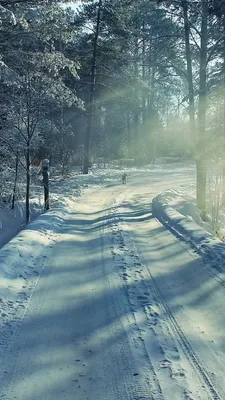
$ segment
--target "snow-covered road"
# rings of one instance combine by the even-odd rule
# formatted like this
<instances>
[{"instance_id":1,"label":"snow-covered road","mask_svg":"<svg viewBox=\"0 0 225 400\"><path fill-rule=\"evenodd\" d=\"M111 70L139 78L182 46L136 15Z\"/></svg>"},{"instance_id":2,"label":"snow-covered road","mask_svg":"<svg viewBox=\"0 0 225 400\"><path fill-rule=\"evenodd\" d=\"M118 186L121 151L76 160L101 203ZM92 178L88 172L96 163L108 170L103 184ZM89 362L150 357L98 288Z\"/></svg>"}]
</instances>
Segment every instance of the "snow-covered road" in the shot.
<instances>
[{"instance_id":1,"label":"snow-covered road","mask_svg":"<svg viewBox=\"0 0 225 400\"><path fill-rule=\"evenodd\" d=\"M14 399L23 400L87 400L188 400L225 399L224 367L225 363L224 341L225 319L225 292L223 283L208 266L202 264L199 258L153 217L151 211L151 198L162 190L173 185L174 175L165 173L152 176L142 173L129 176L128 186L114 185L89 191L76 206L71 218L65 221L63 228L34 290L24 319L5 355L0 382L0 398L10 400ZM176 171L176 185L189 182L190 174L178 176Z\"/></svg>"}]
</instances>

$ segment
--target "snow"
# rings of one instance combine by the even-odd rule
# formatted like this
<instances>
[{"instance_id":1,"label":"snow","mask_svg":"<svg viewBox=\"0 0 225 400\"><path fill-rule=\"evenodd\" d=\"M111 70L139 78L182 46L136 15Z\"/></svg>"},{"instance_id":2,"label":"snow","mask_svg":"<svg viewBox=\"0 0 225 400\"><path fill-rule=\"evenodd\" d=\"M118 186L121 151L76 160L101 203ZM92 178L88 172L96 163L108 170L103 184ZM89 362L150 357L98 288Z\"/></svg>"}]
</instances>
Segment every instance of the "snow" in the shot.
<instances>
[{"instance_id":1,"label":"snow","mask_svg":"<svg viewBox=\"0 0 225 400\"><path fill-rule=\"evenodd\" d=\"M225 324L223 274L224 244L197 225L198 215L193 199L195 176L194 166L190 163L171 163L158 163L145 168L92 169L88 176L81 175L74 171L66 180L54 175L51 179L51 210L39 216L0 250L0 397L9 399L30 400L46 399L109 400L122 399L187 400L224 399L225 395L223 371L225 360L223 349ZM122 170L128 173L128 185L121 185ZM32 202L38 204L38 198Z\"/></svg>"},{"instance_id":2,"label":"snow","mask_svg":"<svg viewBox=\"0 0 225 400\"><path fill-rule=\"evenodd\" d=\"M50 180L51 202L51 206L52 210L41 215L40 200L38 196L32 198L31 205L31 214L33 221L29 223L25 229L21 230L24 226L25 217L24 212L24 208L20 203L12 212L3 202L0 212L1 229L0 238L0 246L4 246L0 251L0 302L1 306L0 313L0 358L5 352L5 347L10 345L22 321L28 307L30 298L38 282L39 276L45 267L46 261L50 255L53 248L57 241L60 230L66 220L71 218L71 216L76 210L77 202L81 201L81 195L91 189L103 184L108 185L118 183L121 174L120 171L114 171L105 169L97 171L94 168L89 175L81 175L76 170L69 176L65 179L58 175L54 174Z\"/></svg>"},{"instance_id":3,"label":"snow","mask_svg":"<svg viewBox=\"0 0 225 400\"><path fill-rule=\"evenodd\" d=\"M189 185L165 191L157 195L153 200L152 206L154 215L167 226L168 226L171 231L187 243L197 252L203 256L205 262L207 262L219 272L221 277L225 278L225 245L212 231L212 227L210 223L202 222L199 216L194 196L194 191L195 189L193 185Z\"/></svg>"}]
</instances>

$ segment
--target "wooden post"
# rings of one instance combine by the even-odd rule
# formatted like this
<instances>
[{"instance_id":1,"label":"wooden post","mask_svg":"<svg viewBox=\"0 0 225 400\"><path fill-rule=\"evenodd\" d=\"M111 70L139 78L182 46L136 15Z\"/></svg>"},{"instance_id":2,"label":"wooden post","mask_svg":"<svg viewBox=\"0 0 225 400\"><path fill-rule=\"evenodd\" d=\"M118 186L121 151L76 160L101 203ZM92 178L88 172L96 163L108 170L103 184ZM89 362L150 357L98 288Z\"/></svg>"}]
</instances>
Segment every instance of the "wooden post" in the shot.
<instances>
[{"instance_id":1,"label":"wooden post","mask_svg":"<svg viewBox=\"0 0 225 400\"><path fill-rule=\"evenodd\" d=\"M49 166L49 161L48 159L44 159L42 162L42 173L43 177L44 191L44 206L45 210L49 210L50 207L49 202Z\"/></svg>"}]
</instances>

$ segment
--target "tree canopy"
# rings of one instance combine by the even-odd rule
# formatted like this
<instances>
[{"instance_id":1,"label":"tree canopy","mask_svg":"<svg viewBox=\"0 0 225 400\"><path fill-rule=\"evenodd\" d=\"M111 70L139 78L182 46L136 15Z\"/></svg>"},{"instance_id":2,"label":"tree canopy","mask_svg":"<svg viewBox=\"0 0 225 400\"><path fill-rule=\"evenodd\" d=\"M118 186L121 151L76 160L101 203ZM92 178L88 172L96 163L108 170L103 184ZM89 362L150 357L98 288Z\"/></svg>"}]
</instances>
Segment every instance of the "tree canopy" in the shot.
<instances>
[{"instance_id":1,"label":"tree canopy","mask_svg":"<svg viewBox=\"0 0 225 400\"><path fill-rule=\"evenodd\" d=\"M151 0L109 0L81 1L76 8L70 6L72 2L52 0L0 0L0 128L2 166L12 168L17 156L26 173L30 171L34 159L49 158L52 163L75 164L84 158L84 173L88 172L89 164L96 158L103 157L107 160L121 158L134 159L137 164L152 162L157 156L174 155L189 157L196 161L199 192L205 193L206 161L210 157L222 160L225 147L225 12L224 0ZM204 209L204 201L200 195L199 206Z\"/></svg>"}]
</instances>

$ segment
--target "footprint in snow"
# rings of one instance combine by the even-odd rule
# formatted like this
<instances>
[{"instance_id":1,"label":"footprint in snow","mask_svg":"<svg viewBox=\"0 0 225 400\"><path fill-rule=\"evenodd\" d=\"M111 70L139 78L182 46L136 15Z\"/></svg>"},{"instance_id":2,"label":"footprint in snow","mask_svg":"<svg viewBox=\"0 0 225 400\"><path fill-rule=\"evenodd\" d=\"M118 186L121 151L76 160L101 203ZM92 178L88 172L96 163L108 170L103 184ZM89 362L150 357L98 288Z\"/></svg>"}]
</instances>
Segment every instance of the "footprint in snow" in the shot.
<instances>
[{"instance_id":1,"label":"footprint in snow","mask_svg":"<svg viewBox=\"0 0 225 400\"><path fill-rule=\"evenodd\" d=\"M153 321L150 322L150 328L152 326L156 326L158 324L158 320L159 319L155 318L151 320Z\"/></svg>"},{"instance_id":2,"label":"footprint in snow","mask_svg":"<svg viewBox=\"0 0 225 400\"><path fill-rule=\"evenodd\" d=\"M152 317L158 317L159 316L158 312L155 311L151 311L150 314Z\"/></svg>"},{"instance_id":3,"label":"footprint in snow","mask_svg":"<svg viewBox=\"0 0 225 400\"><path fill-rule=\"evenodd\" d=\"M166 359L162 360L160 364L160 368L169 368L171 365L171 361L169 359Z\"/></svg>"},{"instance_id":4,"label":"footprint in snow","mask_svg":"<svg viewBox=\"0 0 225 400\"><path fill-rule=\"evenodd\" d=\"M148 300L147 299L146 295L141 295L137 297L138 299L139 300L144 301Z\"/></svg>"},{"instance_id":5,"label":"footprint in snow","mask_svg":"<svg viewBox=\"0 0 225 400\"><path fill-rule=\"evenodd\" d=\"M171 353L171 358L176 361L179 360L180 360L180 355L178 349L175 347L173 351Z\"/></svg>"},{"instance_id":6,"label":"footprint in snow","mask_svg":"<svg viewBox=\"0 0 225 400\"><path fill-rule=\"evenodd\" d=\"M171 376L173 377L171 378L181 378L185 377L185 374L183 370L179 370L177 371L173 371Z\"/></svg>"}]
</instances>

